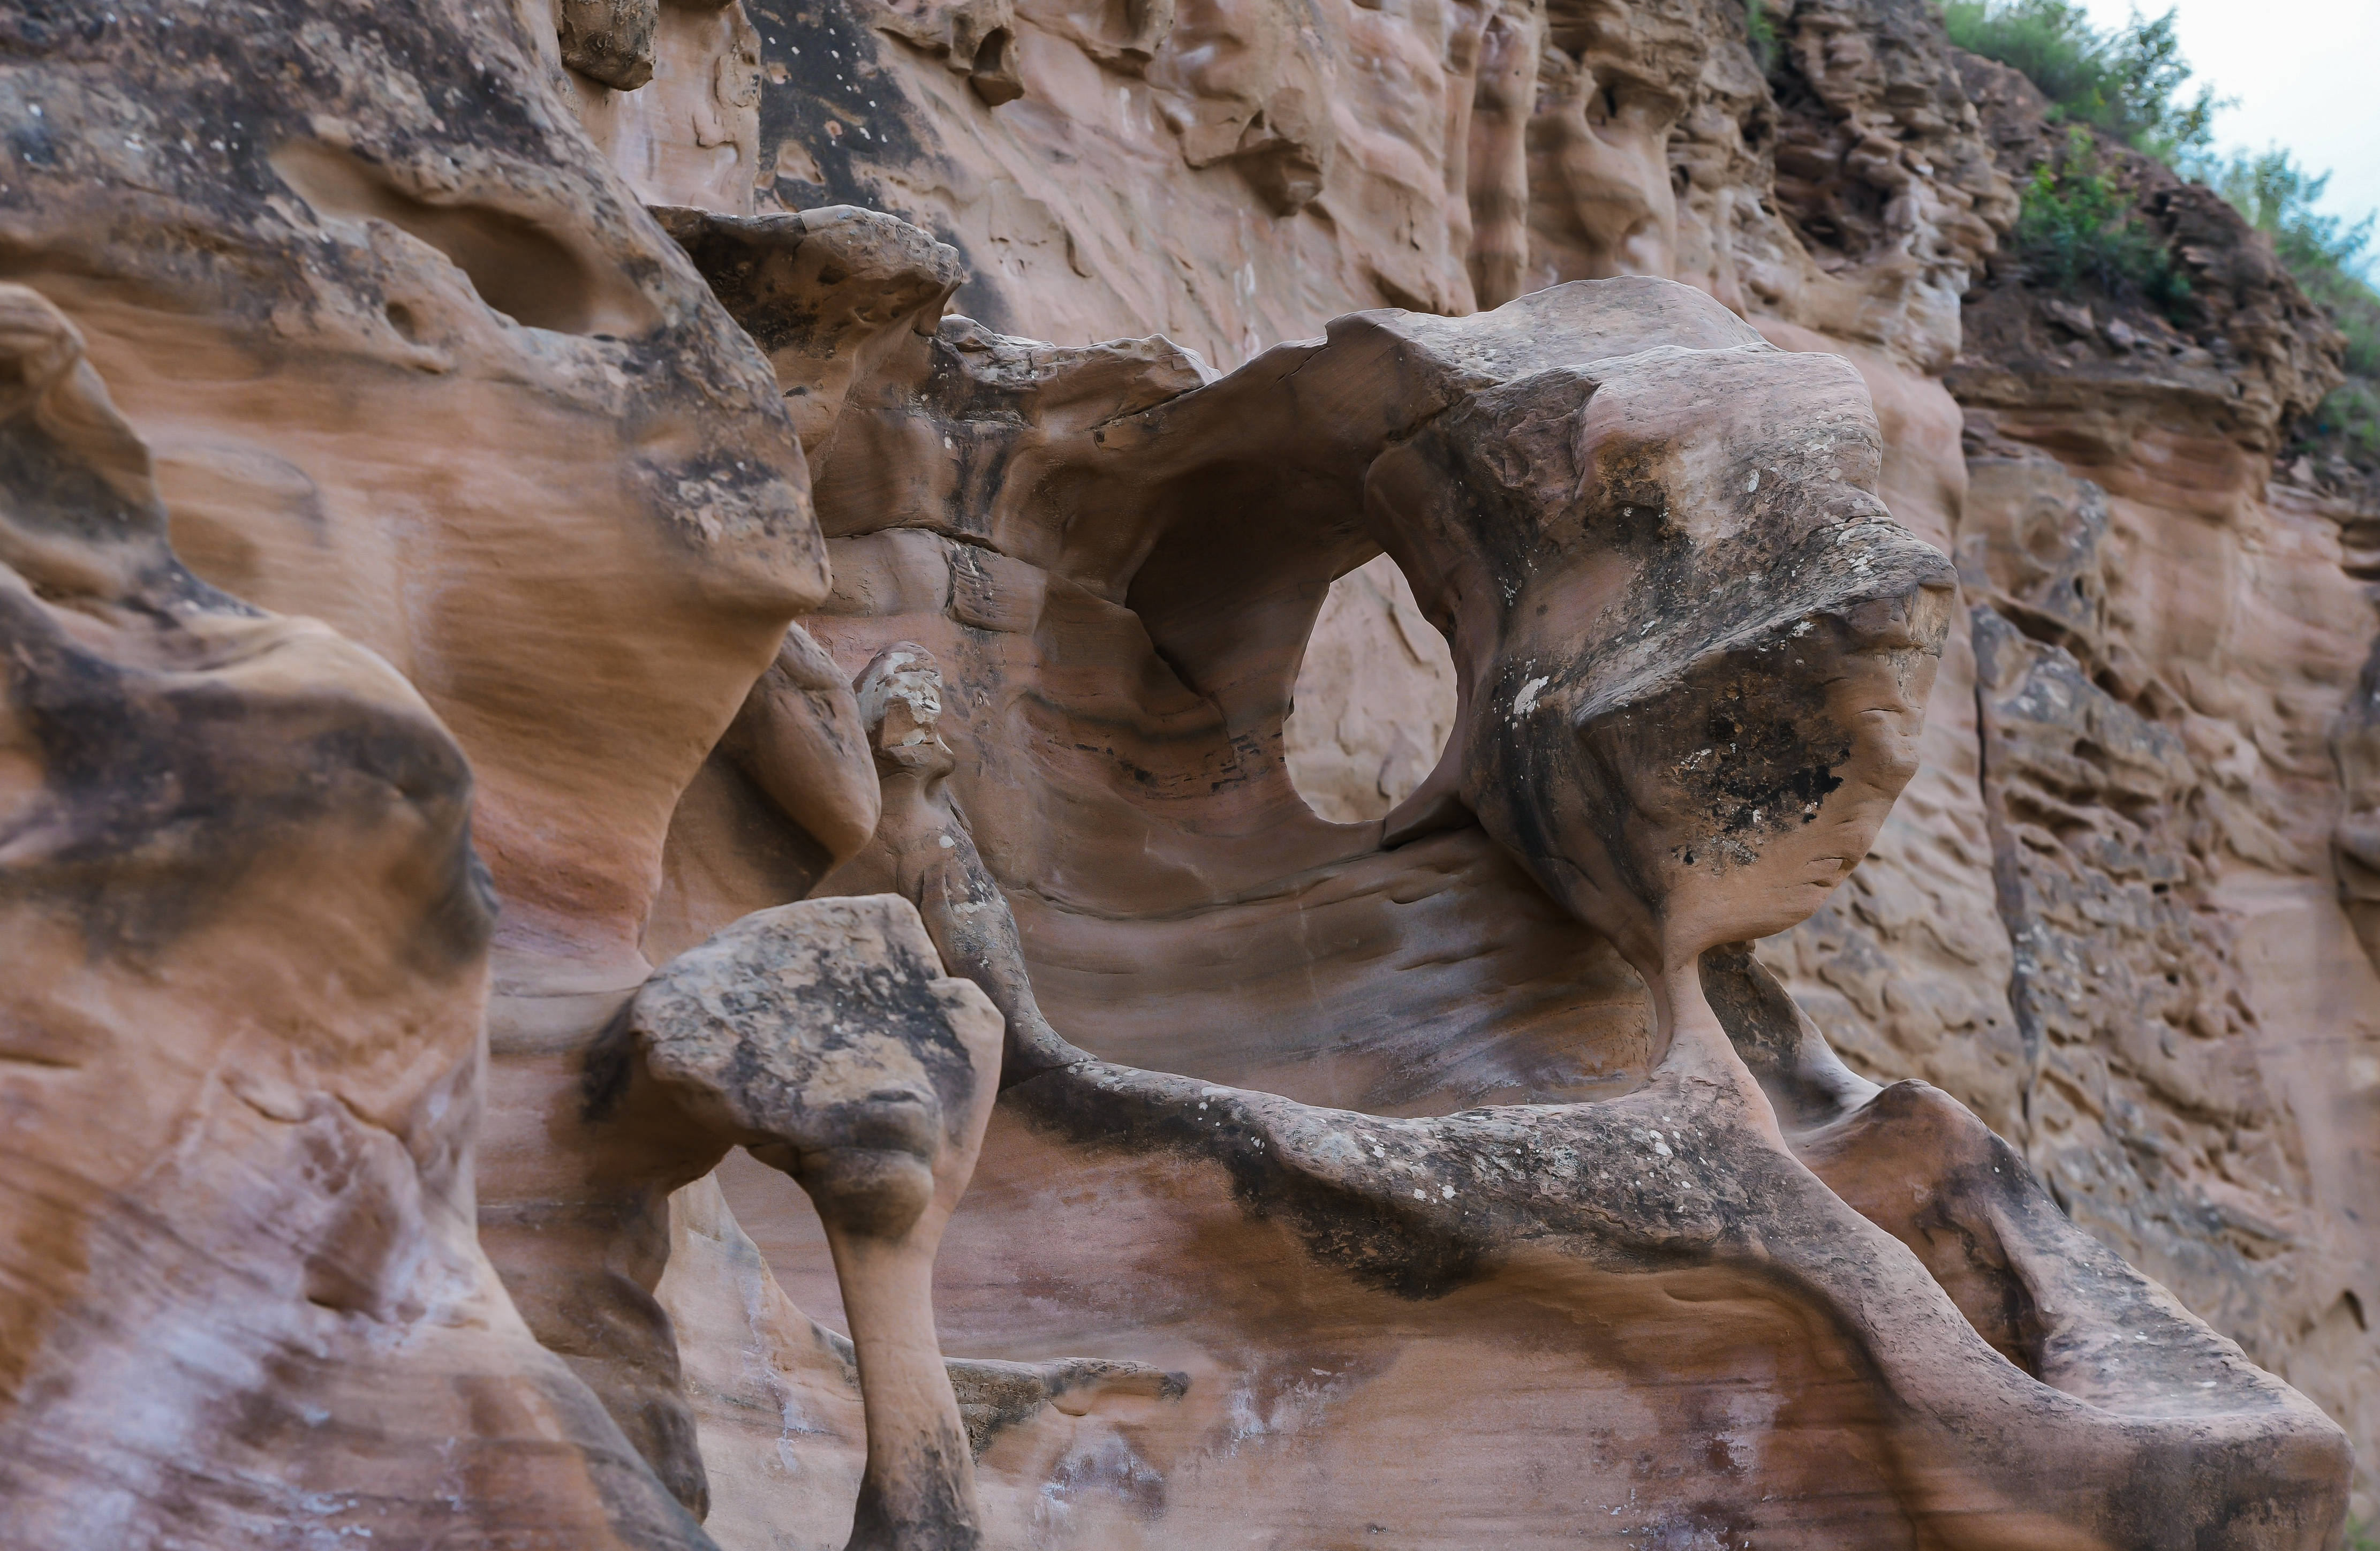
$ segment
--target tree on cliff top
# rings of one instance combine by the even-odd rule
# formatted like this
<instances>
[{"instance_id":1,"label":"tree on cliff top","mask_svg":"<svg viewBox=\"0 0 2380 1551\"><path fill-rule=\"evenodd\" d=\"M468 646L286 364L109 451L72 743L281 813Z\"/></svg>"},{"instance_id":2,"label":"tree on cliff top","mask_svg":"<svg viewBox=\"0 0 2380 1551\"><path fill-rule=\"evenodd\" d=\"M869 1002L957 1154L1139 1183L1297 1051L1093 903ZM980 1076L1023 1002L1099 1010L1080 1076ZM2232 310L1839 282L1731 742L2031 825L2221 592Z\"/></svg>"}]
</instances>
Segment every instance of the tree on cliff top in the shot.
<instances>
[{"instance_id":1,"label":"tree on cliff top","mask_svg":"<svg viewBox=\"0 0 2380 1551\"><path fill-rule=\"evenodd\" d=\"M2224 104L2207 86L2185 96L2193 71L2180 55L2171 9L2152 21L2134 12L2126 27L2106 34L2094 28L2082 9L2066 0L1944 0L1943 17L1952 43L2021 70L2048 99L2056 115L2067 121L2093 126L2171 165L2210 146L2213 115Z\"/></svg>"},{"instance_id":2,"label":"tree on cliff top","mask_svg":"<svg viewBox=\"0 0 2380 1551\"><path fill-rule=\"evenodd\" d=\"M2124 29L2102 33L2070 0L1943 0L1943 18L1952 43L2021 70L2050 102L2053 115L2077 127L2061 153L2034 171L2013 239L2035 274L2063 291L2088 281L2114 293L2134 289L2173 312L2187 296L2171 259L2131 208L2130 195L2100 164L2082 127L2095 128L2213 188L2272 240L2278 257L2304 294L2327 312L2348 339L2347 381L2295 429L2301 449L2342 454L2362 465L2380 463L2380 296L2360 273L2374 236L2372 219L2353 226L2314 212L2328 175L2311 175L2277 148L2256 157L2236 151L2227 162L2212 154L2212 117L2223 103L2207 86L2188 94L2193 72L2179 52L2172 9L2150 21L2135 12Z\"/></svg>"},{"instance_id":3,"label":"tree on cliff top","mask_svg":"<svg viewBox=\"0 0 2380 1551\"><path fill-rule=\"evenodd\" d=\"M2285 151L2275 148L2257 157L2236 151L2228 163L2204 163L2190 169L2219 192L2253 224L2272 236L2277 256L2308 297L2326 310L2349 341L2344 365L2349 378L2297 430L2308 450L2337 450L2360 462L2380 461L2380 295L2360 273L2374 236L2374 217L2350 226L2338 218L2318 214L2313 208L2328 180L2328 174L2310 175Z\"/></svg>"}]
</instances>

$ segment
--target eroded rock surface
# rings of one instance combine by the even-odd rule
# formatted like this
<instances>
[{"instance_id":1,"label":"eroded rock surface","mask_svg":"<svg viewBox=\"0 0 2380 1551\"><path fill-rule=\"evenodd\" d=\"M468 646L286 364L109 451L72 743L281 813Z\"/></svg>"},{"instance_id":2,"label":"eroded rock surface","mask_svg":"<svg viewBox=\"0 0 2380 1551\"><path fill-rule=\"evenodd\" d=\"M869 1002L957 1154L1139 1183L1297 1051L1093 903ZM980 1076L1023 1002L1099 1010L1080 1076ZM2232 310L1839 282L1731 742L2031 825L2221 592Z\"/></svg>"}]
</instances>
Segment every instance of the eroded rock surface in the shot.
<instances>
[{"instance_id":1,"label":"eroded rock surface","mask_svg":"<svg viewBox=\"0 0 2380 1551\"><path fill-rule=\"evenodd\" d=\"M894 897L796 903L750 915L669 963L638 994L625 1021L620 1067L589 1106L605 1112L662 1106L676 1114L618 1116L646 1135L713 1138L718 1145L661 1185L664 1192L707 1173L732 1144L799 1181L826 1229L852 1326L857 1383L864 1399L868 1450L855 1507L854 1547L975 1546L981 1537L966 1437L937 1348L930 1297L934 1250L974 1165L999 1072L1000 1015L973 982L946 976L914 908Z\"/></svg>"},{"instance_id":2,"label":"eroded rock surface","mask_svg":"<svg viewBox=\"0 0 2380 1551\"><path fill-rule=\"evenodd\" d=\"M11 1545L60 1548L164 1545L301 1546L336 1536L474 1546L556 1533L586 1545L659 1547L705 1544L592 1397L524 1326L478 1242L471 1203L494 901L470 847L470 769L428 705L385 661L315 621L267 615L197 579L174 555L150 451L114 406L74 326L37 291L0 285L0 630L6 633L6 783L0 783L0 920L6 945L0 1237L0 1524Z\"/></svg>"},{"instance_id":3,"label":"eroded rock surface","mask_svg":"<svg viewBox=\"0 0 2380 1551\"><path fill-rule=\"evenodd\" d=\"M1798 921L1862 858L1916 759L1916 721L1951 622L1946 559L1885 518L1873 494L1883 450L1859 374L1839 359L1780 351L1696 292L1652 280L1556 286L1467 321L1367 314L1210 382L1152 343L1056 351L949 322L911 386L858 398L818 489L831 535L901 511L910 531L832 538L838 601L810 626L832 652L873 659L859 697L934 723L917 742L964 814L892 845L955 871L938 892L978 937L1017 909L1013 952L942 943L1022 1025L1070 1041L1010 1051L1011 1099L988 1145L985 1188L953 1226L962 1346L1016 1342L1002 1288L1036 1282L1035 1339L1160 1361L1190 1380L1141 1457L1167 1484L1163 1524L1178 1536L1208 1491L1262 1491L1265 1464L1219 1489L1220 1453L1279 1448L1208 1421L1211 1391L1245 1395L1237 1334L1260 1306L1270 1342L1331 1355L1333 1383L1275 1422L1354 1474L1414 1406L1415 1311L1529 1306L1591 1310L1638 1278L1788 1278L1852 1341L1909 1425L1877 1436L1909 1475L1878 1478L1865 1502L1988 1545L2065 1534L2120 1545L2164 1510L2107 1498L2109 1475L2174 1478L2218 1432L2262 1463L2188 1512L2242 1544L2315 1545L2336 1514L2344 1448L2318 1413L2070 1227L2019 1159L1961 1108L1922 1084L1878 1091L1849 1073L1815 1101L1799 1067L1834 1060L1770 981L1787 1032L1767 1034L1731 991L1706 999L1709 949ZM1286 683L1324 586L1377 544L1390 549L1454 653L1458 729L1441 769L1377 830L1320 824L1290 794L1281 746ZM1533 1072L1511 1016L1474 1023L1491 972L1456 927L1410 908L1451 892L1473 914L1554 898L1574 920L1524 911L1499 923L1499 951L1572 958L1560 1000L1533 1015L1600 1071ZM972 448L991 479L885 494L844 459L891 435ZM1438 1017L1427 1058L1366 1029L1366 929L1407 957L1397 1014ZM1688 1486L1756 1533L1876 1538L1882 1521L1764 1508L1707 1476ZM957 576L999 556L1036 611L1009 632L973 624ZM725 1194L807 1303L801 1230L728 1171ZM1259 1509L1273 1533L1313 1533L1359 1509L1320 1484ZM1397 1514L1425 1542L1471 1544L1487 1508L1461 1495ZM1193 1296L1160 1299L1149 1278L1226 1230L1248 1246L1205 1268ZM1439 1408L1435 1433L1448 1450L1515 1447L1498 1421ZM1996 1245L1928 1273L1941 1220L1969 1220ZM1097 1271L1109 1218L1140 1223L1134 1277ZM1569 1512L1544 1496L1500 1509L1509 1533L1549 1535ZM1983 1161L1916 1183L1907 1163L1964 1150ZM1605 1357L1557 1345L1572 1384L1590 1391ZM1748 1069L1734 1046L1766 1038L1806 1053ZM1852 1255L1882 1304L1817 1274ZM2275 1507L2260 1530L2214 1503L2241 1493ZM1066 794L1028 807L1000 795L1028 778ZM1840 685L1854 717L1785 686ZM2145 1333L2161 1354L2143 1365L2111 1356ZM1475 1110L1477 1098L1534 1090L1538 1104ZM1267 479L1293 442L1306 476ZM1868 1181L1899 1169L1907 1206ZM1610 967L1597 1010L1592 942Z\"/></svg>"},{"instance_id":4,"label":"eroded rock surface","mask_svg":"<svg viewBox=\"0 0 2380 1551\"><path fill-rule=\"evenodd\" d=\"M771 122L785 128L773 194L795 204L832 195L877 202L931 226L970 261L960 306L1012 331L1076 341L1149 326L1229 363L1274 333L1313 333L1338 308L1453 294L1458 261L1478 304L1567 275L1654 272L1698 284L1792 348L1836 351L1859 365L1885 430L1879 490L1895 516L1973 569L1966 589L2033 641L2065 648L2151 721L2183 734L2192 771L2146 844L2202 875L2188 912L2157 905L2201 960L2219 1082L2167 1109L2154 1072L2096 1086L2055 1145L2032 1130L2045 1039L2019 960L2027 908L2003 875L2101 866L2007 848L2015 832L1988 772L1969 612L1954 611L1914 777L1863 866L1811 921L1761 948L1862 1072L1943 1084L2046 1166L2058 1197L2272 1363L2299 1373L2337 1416L2367 1436L2371 1242L2346 1207L2369 1191L2356 1142L2373 1125L2376 988L2354 951L2362 763L2348 705L2372 633L2352 504L2287 481L2261 498L2273 429L2325 382L2318 330L2240 222L2152 176L2143 213L2180 243L2206 311L2185 328L2101 306L2080 337L2031 300L2017 271L1975 293L2034 160L2060 142L2009 72L1950 54L1920 6L1768 6L1778 42L1764 71L1733 8L1630 5L1484 15L1475 46L1469 13L1324 8L1312 14L1314 69L1438 54L1443 94L1390 69L1341 89L1332 170L1304 213L1226 226L1210 212L1245 196L1176 147L1162 115L1141 115L1136 61L1107 62L1085 20L1023 16L1026 98L989 115L915 87L905 60L838 33L828 56L861 62L862 92L815 68L816 42L787 29ZM1419 775L1386 776L1394 734L1354 732L1389 705L1427 757L1455 670L1391 650L1401 613L1384 587L1355 614L1335 593L1295 692L1301 721L1330 724L1327 738L1292 730L1292 769L1317 808L1342 821L1381 818ZM2095 916L2072 946L2086 967L2135 956L2158 987L2172 951ZM2127 687L2159 679L2206 696L2225 675L2274 687L2264 715L2232 694L2178 715ZM1379 168L1452 168L1463 200L1380 200ZM1373 1103L1410 1098L1461 1060L1403 1054ZM2118 832L2141 815L2089 798L2070 833ZM2106 1024L2075 1052L2089 1072L2129 1072ZM1572 1083L1600 1070L1571 1050L1535 1066L1535 1082ZM1153 241L1175 286L1157 288L1118 228ZM2067 1194L2066 1169L2108 1183L2104 1211ZM1402 104L1385 140L1350 131L1392 97ZM2228 600L2297 599L2292 623ZM1351 167L1346 147L1397 143L1394 155ZM1044 175L1054 165L1131 168L1124 177ZM2164 621L2228 621L2211 660L2200 628ZM1442 225L1386 224L1433 201ZM2040 338L2026 370L2005 338ZM1106 202L1120 183L1136 191L1128 214Z\"/></svg>"},{"instance_id":5,"label":"eroded rock surface","mask_svg":"<svg viewBox=\"0 0 2380 1551\"><path fill-rule=\"evenodd\" d=\"M149 443L175 546L197 575L266 609L320 619L405 676L469 762L471 837L496 903L485 1010L391 1017L346 1097L381 1125L451 1125L448 1198L479 1214L479 1246L506 1281L479 1321L500 1331L518 1320L564 1359L632 1367L662 1351L605 1150L580 1120L585 1056L650 967L637 950L677 799L826 576L797 443L767 364L590 142L554 84L559 41L499 12L141 5L68 19L19 9L5 17L10 168L0 189L0 268L73 318L126 418ZM447 1463L389 1448L429 1474L423 1490L325 1484L313 1517L267 1507L236 1532L209 1530L203 1500L129 1488L176 1534L267 1544L381 1525L391 1540L501 1545L522 1522L593 1545L700 1546L705 1539L578 1379L538 1353L434 1384ZM221 1210L270 1215L297 1188L377 1221L369 1191L329 1165L260 1169ZM235 1439L212 1411L155 1386L173 1426ZM293 951L332 1000L346 996L341 954ZM350 869L331 862L310 914L335 922ZM239 1473L192 1465L190 1493L249 1495ZM237 1318L252 1299L188 1293L192 1317ZM331 1424L339 1411L296 1400L293 1439ZM272 1404L304 1388L263 1367L246 1382ZM390 1253L408 1266L435 1242L390 1227ZM398 1380L352 1403L402 1417ZM225 1002L225 1015L290 1031L289 1016ZM280 907L302 911L309 888L292 879ZM509 1453L535 1461L508 1487Z\"/></svg>"},{"instance_id":6,"label":"eroded rock surface","mask_svg":"<svg viewBox=\"0 0 2380 1551\"><path fill-rule=\"evenodd\" d=\"M2019 185L2061 141L2019 78L1952 53L1917 0L1627 1L991 0L319 8L144 3L1 18L0 308L19 388L0 407L16 640L0 761L0 903L16 901L10 1113L0 1537L34 1545L406 1544L674 1546L1238 1544L2327 1546L2349 1508L2345 1442L2375 1437L2371 1146L2380 1093L2370 534L2356 489L2271 460L2331 376L2335 342L2220 202L2117 159L2201 298L2189 315L2045 296L2003 251Z\"/></svg>"}]
</instances>

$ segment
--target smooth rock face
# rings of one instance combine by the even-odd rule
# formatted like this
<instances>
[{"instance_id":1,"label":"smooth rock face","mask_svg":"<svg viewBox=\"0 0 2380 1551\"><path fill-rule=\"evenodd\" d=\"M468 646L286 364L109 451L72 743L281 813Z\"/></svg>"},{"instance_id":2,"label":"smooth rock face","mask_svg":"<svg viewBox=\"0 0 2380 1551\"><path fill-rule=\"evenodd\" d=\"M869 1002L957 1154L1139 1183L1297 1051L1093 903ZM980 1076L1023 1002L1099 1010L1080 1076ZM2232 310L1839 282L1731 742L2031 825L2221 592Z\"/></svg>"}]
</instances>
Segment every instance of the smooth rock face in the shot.
<instances>
[{"instance_id":1,"label":"smooth rock face","mask_svg":"<svg viewBox=\"0 0 2380 1551\"><path fill-rule=\"evenodd\" d=\"M217 1017L307 1051L267 1113L330 1128L328 1157L211 1172L225 1199L146 1217L160 1235L179 1221L357 1220L407 1277L462 1255L438 1310L469 1349L412 1378L365 1373L324 1404L271 1347L222 1329L303 1283L293 1270L170 1299L201 1327L184 1346L220 1375L212 1388L114 1384L98 1406L122 1425L127 1394L152 1396L152 1448L188 1436L237 1448L243 1414L272 1431L255 1447L310 1508L291 1509L245 1466L176 1462L173 1486L105 1485L165 1533L226 1545L299 1545L354 1526L401 1543L500 1545L532 1532L590 1545L701 1546L701 1532L560 1358L666 1366L642 1246L668 1226L621 1216L624 1189L581 1113L585 1055L650 968L637 949L677 799L827 576L798 448L765 362L589 142L562 95L557 35L489 8L165 5L65 15L15 8L3 17L11 161L0 194L0 265L71 317L126 417L150 446L175 547L200 577L261 607L320 620L403 676L469 762L471 837L499 909L467 1004L409 1013L346 952L260 935L302 980L286 1012L264 994L187 992ZM359 1183L370 1134L416 1128L449 1208L480 1220L451 1253ZM142 1146L204 1161L209 1088L199 1084L130 1131ZM333 861L275 890L273 908L332 922L366 875ZM356 998L377 1032L349 1059L303 1031L343 1024ZM391 1460L400 1481L309 1472L318 1451ZM67 1026L157 1031L164 1020L85 1002ZM190 1083L248 1064L199 1043L174 1060ZM139 1545L145 1532L80 1512L61 1532ZM85 1508L101 1487L67 1467L46 1478ZM411 1362L402 1329L370 1350ZM351 758L378 758L376 734L357 733ZM409 1443L372 1444L381 1418ZM10 1387L12 1412L48 1391ZM337 1144L349 1114L369 1134Z\"/></svg>"},{"instance_id":2,"label":"smooth rock face","mask_svg":"<svg viewBox=\"0 0 2380 1551\"><path fill-rule=\"evenodd\" d=\"M591 1547L704 1544L590 1395L524 1326L474 1235L470 1153L480 1118L492 896L470 846L471 773L453 738L389 664L315 621L265 615L191 576L170 549L149 450L113 406L72 324L31 288L0 285L0 626L8 669L0 698L0 935L6 946L0 1058L0 1521L12 1546L310 1545L333 1539L493 1546L552 1534Z\"/></svg>"},{"instance_id":3,"label":"smooth rock face","mask_svg":"<svg viewBox=\"0 0 2380 1551\"><path fill-rule=\"evenodd\" d=\"M2332 377L2336 341L2221 203L2126 164L2202 299L2191 321L2044 299L1994 248L2051 129L2021 78L1952 52L1918 0L1771 0L1757 39L1736 0L752 0L142 4L0 16L0 1540L10 1545L1188 1546L1250 1545L2329 1547L2351 1509L2349 1436L2373 1452L2380 927L2371 512L2270 456Z\"/></svg>"}]
</instances>

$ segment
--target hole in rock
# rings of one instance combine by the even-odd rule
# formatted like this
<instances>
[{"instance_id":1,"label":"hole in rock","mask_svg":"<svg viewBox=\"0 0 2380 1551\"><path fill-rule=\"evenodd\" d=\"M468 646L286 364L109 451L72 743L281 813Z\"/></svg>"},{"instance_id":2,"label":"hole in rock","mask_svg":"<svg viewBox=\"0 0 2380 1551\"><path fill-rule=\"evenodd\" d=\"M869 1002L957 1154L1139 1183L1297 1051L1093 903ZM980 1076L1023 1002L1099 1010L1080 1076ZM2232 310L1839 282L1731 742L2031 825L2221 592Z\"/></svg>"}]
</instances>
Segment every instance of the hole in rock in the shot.
<instances>
[{"instance_id":1,"label":"hole in rock","mask_svg":"<svg viewBox=\"0 0 2380 1551\"><path fill-rule=\"evenodd\" d=\"M1025 901L1022 928L1043 1010L1059 1031L1103 1059L1337 1109L1402 1117L1447 1113L1481 1105L1608 1098L1638 1085L1648 1064L1648 1007L1642 985L1608 941L1567 914L1476 826L1435 833L1418 849L1378 850L1373 826L1280 825L1271 790L1210 782L1296 703L1283 732L1286 772L1302 800L1330 819L1378 819L1432 769L1453 725L1456 697L1451 654L1390 561L1372 560L1341 531L1300 536L1310 491L1279 491L1279 471L1229 468L1198 490L1199 504L1228 518L1179 524L1141 564L1125 592L1148 657L1114 657L1188 779L1117 758L1107 788L1151 816L1141 839L1111 851L1111 878L1137 878L1094 946L1064 947L1069 917ZM1214 799L1200 813L1172 794ZM1080 743L1113 739L1099 723Z\"/></svg>"},{"instance_id":2,"label":"hole in rock","mask_svg":"<svg viewBox=\"0 0 2380 1551\"><path fill-rule=\"evenodd\" d=\"M459 270L486 306L525 326L566 333L644 333L659 321L650 302L623 276L528 217L478 202L429 202L396 186L388 172L339 150L322 145L295 144L281 147L269 158L277 175L323 219L385 222L435 248ZM393 302L386 313L392 325L408 337L409 309Z\"/></svg>"},{"instance_id":3,"label":"hole in rock","mask_svg":"<svg viewBox=\"0 0 2380 1551\"><path fill-rule=\"evenodd\" d=\"M809 1197L795 1182L738 1147L722 1161L713 1176L736 1225L765 1261L795 1307L811 1320L838 1336L849 1337L848 1319L822 1224Z\"/></svg>"},{"instance_id":4,"label":"hole in rock","mask_svg":"<svg viewBox=\"0 0 2380 1551\"><path fill-rule=\"evenodd\" d=\"M1378 819L1408 796L1437 764L1452 731L1456 700L1452 660L1446 642L1416 605L1409 584L1388 556L1380 556L1333 582L1307 641L1295 685L1293 709L1283 727L1284 753L1292 783L1307 805L1322 818L1345 824Z\"/></svg>"}]
</instances>

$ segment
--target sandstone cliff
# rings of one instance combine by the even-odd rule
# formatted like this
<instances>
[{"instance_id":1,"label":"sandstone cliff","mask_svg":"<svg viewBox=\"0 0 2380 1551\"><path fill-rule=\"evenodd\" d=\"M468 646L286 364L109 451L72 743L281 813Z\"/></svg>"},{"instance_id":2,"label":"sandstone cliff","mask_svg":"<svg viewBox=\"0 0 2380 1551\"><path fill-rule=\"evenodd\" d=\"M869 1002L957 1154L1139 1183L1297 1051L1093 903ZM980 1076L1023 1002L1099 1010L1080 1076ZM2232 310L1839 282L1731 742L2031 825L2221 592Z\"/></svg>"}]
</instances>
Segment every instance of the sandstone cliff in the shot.
<instances>
[{"instance_id":1,"label":"sandstone cliff","mask_svg":"<svg viewBox=\"0 0 2380 1551\"><path fill-rule=\"evenodd\" d=\"M2380 1245L2362 1203L2379 1198L2380 986L2366 952L2370 688L2357 689L2374 632L2364 505L2273 462L2286 425L2335 382L2335 344L2260 239L2219 200L2116 146L2102 147L2192 282L2187 308L2035 286L2003 245L2029 174L2064 140L2022 76L1949 48L1918 0L1771 3L1758 41L1731 0L1559 0L1548 6L1235 3L1039 8L1024 0L997 19L1014 35L1022 96L993 106L943 59L862 8L760 5L759 200L796 207L841 200L897 212L954 245L971 273L953 305L1002 331L1068 342L1160 331L1220 367L1366 305L1459 311L1566 278L1650 273L1697 285L1789 346L1846 354L1866 376L1886 429L1885 496L1898 517L1958 558L1968 602L1931 702L1925 761L1869 860L1816 918L1762 949L1837 1045L1865 1073L1937 1081L2018 1141L2070 1212L2322 1400L2371 1454L2380 1447L2380 1351L2368 1327ZM1377 560L1334 588L1308 651L1287 744L1301 790L1331 819L1377 818L1421 780L1451 714L1448 671L1394 569ZM1375 1077L1374 1102L1423 1080Z\"/></svg>"},{"instance_id":2,"label":"sandstone cliff","mask_svg":"<svg viewBox=\"0 0 2380 1551\"><path fill-rule=\"evenodd\" d=\"M2187 306L2046 290L2007 247L2024 179L2062 144L2020 77L1950 50L1918 0L139 0L0 14L0 1539L30 1546L575 1546L1838 1545L2322 1547L2379 1506L2380 1298L2380 666L2366 487L2275 457L2335 373L2335 343L2253 235L2206 193L2104 147L2191 284Z\"/></svg>"}]
</instances>

